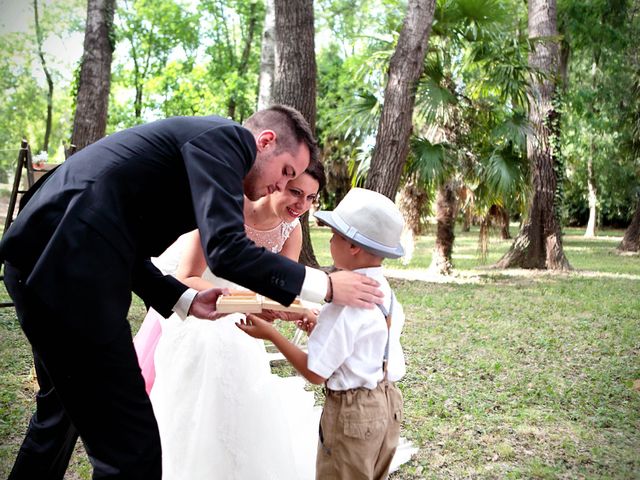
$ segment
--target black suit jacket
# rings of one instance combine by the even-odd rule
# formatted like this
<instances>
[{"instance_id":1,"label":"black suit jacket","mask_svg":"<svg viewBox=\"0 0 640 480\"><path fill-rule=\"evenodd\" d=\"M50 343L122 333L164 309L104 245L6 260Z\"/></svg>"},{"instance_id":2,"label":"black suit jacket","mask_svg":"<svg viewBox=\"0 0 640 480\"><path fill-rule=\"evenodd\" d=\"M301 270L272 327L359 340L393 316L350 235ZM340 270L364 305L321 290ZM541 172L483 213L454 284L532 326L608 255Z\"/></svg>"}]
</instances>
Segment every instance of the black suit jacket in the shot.
<instances>
[{"instance_id":1,"label":"black suit jacket","mask_svg":"<svg viewBox=\"0 0 640 480\"><path fill-rule=\"evenodd\" d=\"M0 256L27 275L27 285L36 290L47 305L66 319L72 328L103 336L106 341L114 329L115 319L126 319L132 291L166 317L187 287L172 277L163 275L150 261L150 257L158 255L182 233L199 228L208 265L214 273L288 305L301 290L305 272L302 265L257 247L246 237L243 224L243 179L255 161L256 147L253 135L237 123L218 117L176 117L131 128L106 137L71 156L45 181L29 200L0 242Z\"/></svg>"}]
</instances>

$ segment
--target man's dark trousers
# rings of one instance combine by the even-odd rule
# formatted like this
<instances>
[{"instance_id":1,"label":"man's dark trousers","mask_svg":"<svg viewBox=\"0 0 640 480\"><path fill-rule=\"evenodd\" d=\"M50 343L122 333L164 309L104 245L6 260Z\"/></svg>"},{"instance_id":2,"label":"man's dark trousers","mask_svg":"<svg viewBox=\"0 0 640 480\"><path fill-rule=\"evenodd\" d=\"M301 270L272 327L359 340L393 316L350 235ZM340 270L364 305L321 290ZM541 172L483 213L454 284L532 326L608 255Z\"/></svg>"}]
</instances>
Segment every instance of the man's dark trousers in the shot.
<instances>
[{"instance_id":1,"label":"man's dark trousers","mask_svg":"<svg viewBox=\"0 0 640 480\"><path fill-rule=\"evenodd\" d=\"M102 345L98 340L85 338L55 315L24 282L25 275L5 262L5 285L15 304L18 319L33 348L36 369L40 391L37 398L38 408L32 419L10 476L9 480L62 479L79 432L94 468L94 478L133 479L161 479L161 453L158 429L139 369L127 322L115 338ZM87 320L91 320L91 312L86 312Z\"/></svg>"}]
</instances>

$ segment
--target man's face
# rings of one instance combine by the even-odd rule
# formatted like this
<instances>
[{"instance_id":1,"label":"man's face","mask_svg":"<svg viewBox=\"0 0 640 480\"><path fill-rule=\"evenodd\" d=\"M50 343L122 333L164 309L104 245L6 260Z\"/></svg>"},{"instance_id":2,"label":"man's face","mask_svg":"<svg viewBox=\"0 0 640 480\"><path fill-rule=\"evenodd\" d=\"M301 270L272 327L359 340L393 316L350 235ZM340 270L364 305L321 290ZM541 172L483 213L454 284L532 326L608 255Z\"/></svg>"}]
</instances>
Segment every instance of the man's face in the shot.
<instances>
[{"instance_id":1,"label":"man's face","mask_svg":"<svg viewBox=\"0 0 640 480\"><path fill-rule=\"evenodd\" d=\"M309 163L310 157L309 148L305 143L301 143L296 152L281 151L275 154L277 144L276 134L272 131L266 130L257 136L257 152L256 161L244 180L244 194L251 200L256 200L275 191L280 191L284 190L288 181L304 172Z\"/></svg>"}]
</instances>

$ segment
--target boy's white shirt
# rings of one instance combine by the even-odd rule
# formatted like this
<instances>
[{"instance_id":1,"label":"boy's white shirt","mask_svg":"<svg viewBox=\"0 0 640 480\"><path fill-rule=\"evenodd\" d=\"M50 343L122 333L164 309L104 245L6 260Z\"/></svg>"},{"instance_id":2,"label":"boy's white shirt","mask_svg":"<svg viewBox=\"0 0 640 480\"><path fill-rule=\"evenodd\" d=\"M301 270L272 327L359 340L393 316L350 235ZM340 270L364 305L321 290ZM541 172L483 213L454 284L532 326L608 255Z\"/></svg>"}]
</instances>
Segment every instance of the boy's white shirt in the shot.
<instances>
[{"instance_id":1,"label":"boy's white shirt","mask_svg":"<svg viewBox=\"0 0 640 480\"><path fill-rule=\"evenodd\" d=\"M308 340L308 368L318 375L327 379L327 388L334 390L344 390L361 387L372 389L383 379L382 363L388 334L384 315L379 308L369 309L351 307L334 304L326 304L322 309L316 326ZM405 318L401 304L394 300L390 339L388 369L388 380L396 381L403 377L406 371L404 356L400 342L400 336ZM382 266L354 270L377 280L384 295L384 306L388 311L391 303L391 289L383 274Z\"/></svg>"}]
</instances>

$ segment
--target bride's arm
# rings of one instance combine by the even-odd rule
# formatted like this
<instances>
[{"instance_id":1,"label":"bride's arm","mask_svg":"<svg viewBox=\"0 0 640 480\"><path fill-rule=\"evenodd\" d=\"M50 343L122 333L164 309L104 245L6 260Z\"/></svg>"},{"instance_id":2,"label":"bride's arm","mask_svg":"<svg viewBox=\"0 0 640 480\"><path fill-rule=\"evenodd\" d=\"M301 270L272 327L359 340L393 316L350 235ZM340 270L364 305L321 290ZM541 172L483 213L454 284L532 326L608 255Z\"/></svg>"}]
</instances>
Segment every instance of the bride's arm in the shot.
<instances>
[{"instance_id":1,"label":"bride's arm","mask_svg":"<svg viewBox=\"0 0 640 480\"><path fill-rule=\"evenodd\" d=\"M200 236L198 230L195 230L186 235L184 243L184 249L182 254L175 274L176 278L186 285L199 291L205 290L213 287L213 284L203 279L202 275L206 268L206 262L200 241Z\"/></svg>"},{"instance_id":2,"label":"bride's arm","mask_svg":"<svg viewBox=\"0 0 640 480\"><path fill-rule=\"evenodd\" d=\"M287 257L297 262L299 258L302 246L302 228L300 223L298 223L285 242L279 254L283 256Z\"/></svg>"}]
</instances>

